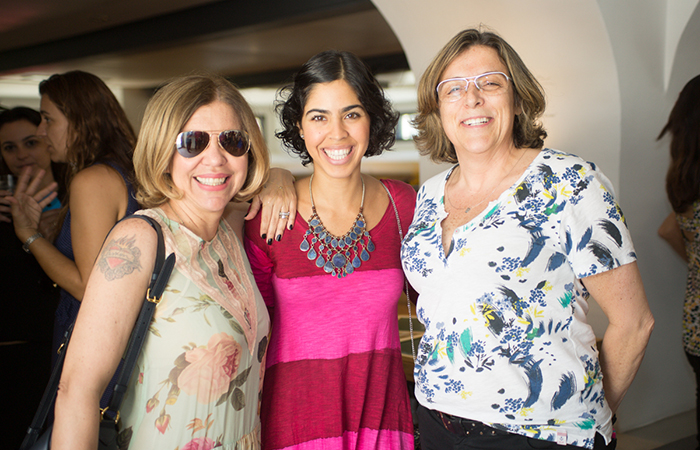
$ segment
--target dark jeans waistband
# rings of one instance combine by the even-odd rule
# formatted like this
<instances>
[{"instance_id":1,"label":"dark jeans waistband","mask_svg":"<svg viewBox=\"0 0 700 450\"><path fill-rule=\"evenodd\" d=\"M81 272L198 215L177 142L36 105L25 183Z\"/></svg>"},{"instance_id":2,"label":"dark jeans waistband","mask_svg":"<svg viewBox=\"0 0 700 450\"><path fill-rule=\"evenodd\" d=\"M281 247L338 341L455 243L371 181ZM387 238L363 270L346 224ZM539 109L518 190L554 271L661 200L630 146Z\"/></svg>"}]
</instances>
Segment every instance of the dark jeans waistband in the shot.
<instances>
[{"instance_id":1,"label":"dark jeans waistband","mask_svg":"<svg viewBox=\"0 0 700 450\"><path fill-rule=\"evenodd\" d=\"M456 434L469 436L470 435L490 436L505 435L509 434L505 431L494 428L481 422L448 414L437 410L429 410L441 420L446 429Z\"/></svg>"}]
</instances>

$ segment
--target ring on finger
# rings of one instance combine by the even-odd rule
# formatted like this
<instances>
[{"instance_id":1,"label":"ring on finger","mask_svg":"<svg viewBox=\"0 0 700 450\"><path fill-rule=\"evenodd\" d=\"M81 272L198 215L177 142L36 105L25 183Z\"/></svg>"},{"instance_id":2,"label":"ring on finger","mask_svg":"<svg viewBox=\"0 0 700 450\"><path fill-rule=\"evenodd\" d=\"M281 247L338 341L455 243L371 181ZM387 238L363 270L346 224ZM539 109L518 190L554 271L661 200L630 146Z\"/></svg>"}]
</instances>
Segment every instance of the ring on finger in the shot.
<instances>
[{"instance_id":1,"label":"ring on finger","mask_svg":"<svg viewBox=\"0 0 700 450\"><path fill-rule=\"evenodd\" d=\"M279 214L279 218L282 219L286 219L290 216L290 212L280 212Z\"/></svg>"}]
</instances>

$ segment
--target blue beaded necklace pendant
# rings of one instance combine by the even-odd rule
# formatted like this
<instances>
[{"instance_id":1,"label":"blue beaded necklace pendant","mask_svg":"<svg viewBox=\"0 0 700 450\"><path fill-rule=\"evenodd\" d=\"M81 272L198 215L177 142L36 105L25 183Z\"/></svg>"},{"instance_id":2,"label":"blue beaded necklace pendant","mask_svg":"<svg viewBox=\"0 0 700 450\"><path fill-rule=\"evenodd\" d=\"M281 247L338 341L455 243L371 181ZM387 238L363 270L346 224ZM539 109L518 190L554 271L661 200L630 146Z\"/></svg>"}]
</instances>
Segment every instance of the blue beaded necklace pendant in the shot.
<instances>
[{"instance_id":1,"label":"blue beaded necklace pendant","mask_svg":"<svg viewBox=\"0 0 700 450\"><path fill-rule=\"evenodd\" d=\"M350 230L342 236L335 236L325 228L316 210L311 189L312 173L309 183L309 191L312 210L312 216L308 221L309 227L306 231L300 244L300 250L307 253L307 257L310 261L314 261L317 267L338 278L342 278L353 273L364 262L369 261L370 253L375 250L375 246L366 227L366 222L363 212L365 193L365 184L362 178L362 202L358 213Z\"/></svg>"}]
</instances>

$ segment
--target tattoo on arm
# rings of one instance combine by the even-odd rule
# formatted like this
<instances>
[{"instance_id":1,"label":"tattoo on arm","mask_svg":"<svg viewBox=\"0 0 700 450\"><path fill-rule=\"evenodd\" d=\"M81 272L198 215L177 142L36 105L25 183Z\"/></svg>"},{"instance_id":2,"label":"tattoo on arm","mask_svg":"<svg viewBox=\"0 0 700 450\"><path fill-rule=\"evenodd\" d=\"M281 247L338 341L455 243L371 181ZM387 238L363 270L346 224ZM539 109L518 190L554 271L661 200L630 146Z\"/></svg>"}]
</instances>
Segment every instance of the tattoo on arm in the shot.
<instances>
[{"instance_id":1,"label":"tattoo on arm","mask_svg":"<svg viewBox=\"0 0 700 450\"><path fill-rule=\"evenodd\" d=\"M121 278L132 273L132 272L141 270L140 260L141 252L139 248L134 246L135 236L129 237L124 236L120 238L111 240L105 247L97 263L99 269L104 275L106 280L110 281Z\"/></svg>"}]
</instances>

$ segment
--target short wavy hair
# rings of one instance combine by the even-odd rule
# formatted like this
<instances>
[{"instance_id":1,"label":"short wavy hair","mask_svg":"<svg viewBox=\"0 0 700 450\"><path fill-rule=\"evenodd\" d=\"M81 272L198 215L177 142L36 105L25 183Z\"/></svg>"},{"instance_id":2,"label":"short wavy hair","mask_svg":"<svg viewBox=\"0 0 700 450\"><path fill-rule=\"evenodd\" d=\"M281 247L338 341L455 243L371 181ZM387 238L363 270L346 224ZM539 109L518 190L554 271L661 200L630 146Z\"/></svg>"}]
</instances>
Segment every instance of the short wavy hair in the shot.
<instances>
[{"instance_id":1,"label":"short wavy hair","mask_svg":"<svg viewBox=\"0 0 700 450\"><path fill-rule=\"evenodd\" d=\"M307 61L294 76L293 83L281 89L278 93L278 99L276 103L276 111L284 128L276 134L288 151L299 156L304 167L313 161L300 135L299 126L303 116L305 105L312 90L318 84L328 83L338 80L344 80L349 84L357 96L362 106L367 112L370 119L370 133L369 142L365 157L375 156L392 147L395 141L395 129L398 122L399 114L393 110L391 103L385 96L381 86L365 63L352 53L344 51L329 50L317 54Z\"/></svg>"},{"instance_id":2,"label":"short wavy hair","mask_svg":"<svg viewBox=\"0 0 700 450\"><path fill-rule=\"evenodd\" d=\"M468 29L460 32L447 43L431 62L421 78L418 87L418 114L413 122L419 133L414 140L421 154L428 156L435 162L457 163L457 158L454 146L449 140L443 129L439 111L439 102L436 89L446 68L466 50L473 46L478 45L489 47L495 50L506 67L514 85L516 103L522 110L521 114L514 117L513 142L516 148L542 148L547 134L539 120L545 109L545 97L543 88L525 65L517 53L503 38L492 32Z\"/></svg>"},{"instance_id":3,"label":"short wavy hair","mask_svg":"<svg viewBox=\"0 0 700 450\"><path fill-rule=\"evenodd\" d=\"M175 186L169 173L170 165L176 152L175 145L176 137L198 109L218 100L228 104L239 118L243 131L247 132L251 140L251 147L248 153L248 163L246 180L242 188L236 194L232 200L241 201L248 200L258 193L267 178L269 170L269 157L267 147L252 110L237 88L225 78L210 74L196 74L173 79L158 89L147 105L134 154L134 162L137 185L136 199L145 207L149 208L161 205L169 200L182 198L182 192Z\"/></svg>"}]
</instances>

